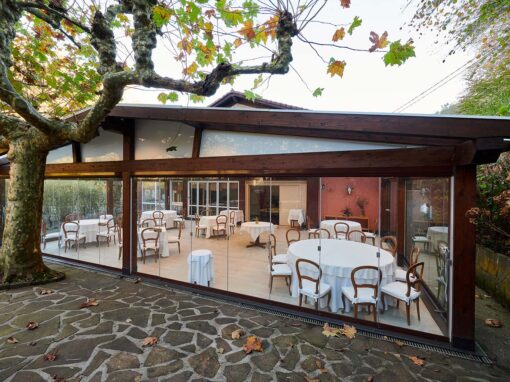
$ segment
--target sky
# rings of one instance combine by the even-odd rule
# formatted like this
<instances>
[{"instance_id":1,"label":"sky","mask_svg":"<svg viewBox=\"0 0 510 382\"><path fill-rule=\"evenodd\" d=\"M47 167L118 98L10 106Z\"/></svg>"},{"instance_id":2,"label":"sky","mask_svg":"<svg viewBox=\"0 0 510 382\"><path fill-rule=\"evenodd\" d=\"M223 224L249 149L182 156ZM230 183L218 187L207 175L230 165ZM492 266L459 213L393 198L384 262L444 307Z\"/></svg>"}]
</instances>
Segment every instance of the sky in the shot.
<instances>
[{"instance_id":1,"label":"sky","mask_svg":"<svg viewBox=\"0 0 510 382\"><path fill-rule=\"evenodd\" d=\"M388 31L390 41L401 39L404 43L410 36L415 42L416 57L410 59L401 67L385 67L381 53L356 52L328 47L320 48L321 56L327 60L333 57L347 62L343 78L331 78L327 73L327 66L307 44L297 41L293 45L293 69L285 76L272 76L268 86L264 86L254 91L266 99L314 110L366 112L393 112L462 66L472 58L468 53L459 52L449 57L449 48L444 39L437 40L436 32L423 30L410 30L407 26L414 12L413 7L404 7L409 0L352 0L350 9L341 8L338 0L329 0L319 20L349 25L355 15L363 20L362 26L356 29L352 36L347 35L341 43L356 48L368 49L371 45L368 39L370 32L374 31L381 35L384 31ZM406 113L434 114L441 110L442 105L455 102L465 89L464 76L459 75L423 99L401 112ZM236 81L234 86L222 86L214 96L207 98L203 104L195 105L188 101L186 96L181 96L177 105L206 106L231 90L243 91L252 87L255 76L246 76ZM178 76L182 68L172 68L173 59L167 50L160 43L153 56L157 71L163 75ZM124 103L160 103L156 96L162 91L155 89L127 89L123 99ZM314 23L307 26L303 33L309 40L330 42L336 28L329 25ZM245 59L253 56L254 52L247 48L240 48L238 59ZM318 87L326 89L321 97L313 97L311 92Z\"/></svg>"}]
</instances>

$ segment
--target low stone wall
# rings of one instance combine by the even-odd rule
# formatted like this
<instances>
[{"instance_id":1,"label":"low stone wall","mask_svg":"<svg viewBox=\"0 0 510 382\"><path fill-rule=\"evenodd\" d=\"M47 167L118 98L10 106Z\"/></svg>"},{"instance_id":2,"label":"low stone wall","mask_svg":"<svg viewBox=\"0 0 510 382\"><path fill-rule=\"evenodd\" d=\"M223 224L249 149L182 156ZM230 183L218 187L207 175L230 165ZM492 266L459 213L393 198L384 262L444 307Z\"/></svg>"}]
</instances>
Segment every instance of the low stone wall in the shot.
<instances>
[{"instance_id":1,"label":"low stone wall","mask_svg":"<svg viewBox=\"0 0 510 382\"><path fill-rule=\"evenodd\" d=\"M476 284L487 292L504 306L510 309L510 257L497 253L483 246L477 245L476 268Z\"/></svg>"}]
</instances>

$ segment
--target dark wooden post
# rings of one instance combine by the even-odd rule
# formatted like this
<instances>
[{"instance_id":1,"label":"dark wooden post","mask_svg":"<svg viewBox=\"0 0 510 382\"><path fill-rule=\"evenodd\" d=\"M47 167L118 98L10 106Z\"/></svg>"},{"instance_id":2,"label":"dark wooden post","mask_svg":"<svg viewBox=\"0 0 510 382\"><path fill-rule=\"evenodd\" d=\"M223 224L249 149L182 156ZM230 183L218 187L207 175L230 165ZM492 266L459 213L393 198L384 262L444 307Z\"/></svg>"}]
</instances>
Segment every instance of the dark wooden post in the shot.
<instances>
[{"instance_id":1,"label":"dark wooden post","mask_svg":"<svg viewBox=\"0 0 510 382\"><path fill-rule=\"evenodd\" d=\"M310 227L319 227L320 212L322 207L320 204L320 197L319 197L321 190L320 177L313 177L311 178L306 178L307 184L307 193L306 210L306 214L310 219Z\"/></svg>"},{"instance_id":2,"label":"dark wooden post","mask_svg":"<svg viewBox=\"0 0 510 382\"><path fill-rule=\"evenodd\" d=\"M397 182L397 203L396 207L397 223L396 235L398 239L397 242L397 250L398 256L397 260L399 264L403 264L403 259L406 255L405 241L406 235L406 188L405 186L406 182L404 178L399 178Z\"/></svg>"},{"instance_id":3,"label":"dark wooden post","mask_svg":"<svg viewBox=\"0 0 510 382\"><path fill-rule=\"evenodd\" d=\"M165 177L163 181L164 183L164 205L165 203L164 209L166 210L170 210L170 179L166 178Z\"/></svg>"},{"instance_id":4,"label":"dark wooden post","mask_svg":"<svg viewBox=\"0 0 510 382\"><path fill-rule=\"evenodd\" d=\"M137 233L136 218L136 204L134 204L135 208L133 208L132 201L136 202L136 190L135 186L131 184L131 171L123 171L122 174L122 204L122 209L123 219L122 223L123 237L122 266L122 271L125 275L136 271L136 259L137 255L136 248ZM134 148L134 120L127 120L123 136L123 161L133 160L135 155ZM131 254L133 254L134 261L131 261Z\"/></svg>"},{"instance_id":5,"label":"dark wooden post","mask_svg":"<svg viewBox=\"0 0 510 382\"><path fill-rule=\"evenodd\" d=\"M200 151L202 136L203 129L200 127L195 127L193 144L192 151L192 158L198 158L200 155Z\"/></svg>"},{"instance_id":6,"label":"dark wooden post","mask_svg":"<svg viewBox=\"0 0 510 382\"><path fill-rule=\"evenodd\" d=\"M475 273L476 249L475 226L471 224L466 216L466 211L476 205L476 166L471 164L466 166L457 166L454 170L453 205L453 242L451 246L453 258L452 280L450 284L452 291L452 308L451 312L452 332L452 342L453 346L470 350L474 350L475 340L474 332L475 326Z\"/></svg>"}]
</instances>

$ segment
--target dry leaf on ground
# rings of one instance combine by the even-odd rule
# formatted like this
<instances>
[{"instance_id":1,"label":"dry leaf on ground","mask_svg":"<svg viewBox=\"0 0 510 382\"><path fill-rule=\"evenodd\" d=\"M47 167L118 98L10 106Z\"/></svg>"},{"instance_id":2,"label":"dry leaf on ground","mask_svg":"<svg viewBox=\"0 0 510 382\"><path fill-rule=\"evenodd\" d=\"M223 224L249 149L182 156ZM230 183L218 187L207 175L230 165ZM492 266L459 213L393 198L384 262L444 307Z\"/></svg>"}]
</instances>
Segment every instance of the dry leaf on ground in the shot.
<instances>
[{"instance_id":1,"label":"dry leaf on ground","mask_svg":"<svg viewBox=\"0 0 510 382\"><path fill-rule=\"evenodd\" d=\"M64 377L60 377L56 375L53 376L53 381L56 382L66 382L66 379Z\"/></svg>"},{"instance_id":2,"label":"dry leaf on ground","mask_svg":"<svg viewBox=\"0 0 510 382\"><path fill-rule=\"evenodd\" d=\"M127 323L131 323L132 321L133 320L129 318L124 321Z\"/></svg>"},{"instance_id":3,"label":"dry leaf on ground","mask_svg":"<svg viewBox=\"0 0 510 382\"><path fill-rule=\"evenodd\" d=\"M397 346L401 348L402 346L403 348L404 344L402 341L396 340L394 342Z\"/></svg>"},{"instance_id":4,"label":"dry leaf on ground","mask_svg":"<svg viewBox=\"0 0 510 382\"><path fill-rule=\"evenodd\" d=\"M486 325L490 327L497 328L501 328L502 326L502 322L500 321L502 320L489 318L485 320L485 325Z\"/></svg>"},{"instance_id":5,"label":"dry leaf on ground","mask_svg":"<svg viewBox=\"0 0 510 382\"><path fill-rule=\"evenodd\" d=\"M220 347L218 348L217 348L216 352L219 354L223 354L224 352L224 348Z\"/></svg>"},{"instance_id":6,"label":"dry leaf on ground","mask_svg":"<svg viewBox=\"0 0 510 382\"><path fill-rule=\"evenodd\" d=\"M244 344L243 349L247 355L253 351L262 352L263 350L262 342L255 336L249 336L247 339L246 343Z\"/></svg>"},{"instance_id":7,"label":"dry leaf on ground","mask_svg":"<svg viewBox=\"0 0 510 382\"><path fill-rule=\"evenodd\" d=\"M29 330L33 330L37 328L39 326L37 322L35 321L30 321L26 324L26 328Z\"/></svg>"},{"instance_id":8,"label":"dry leaf on ground","mask_svg":"<svg viewBox=\"0 0 510 382\"><path fill-rule=\"evenodd\" d=\"M158 338L153 336L149 336L149 337L144 338L142 346L153 346L158 343Z\"/></svg>"},{"instance_id":9,"label":"dry leaf on ground","mask_svg":"<svg viewBox=\"0 0 510 382\"><path fill-rule=\"evenodd\" d=\"M19 342L16 338L11 336L12 337L8 337L7 339L7 343L11 344L15 344Z\"/></svg>"},{"instance_id":10,"label":"dry leaf on ground","mask_svg":"<svg viewBox=\"0 0 510 382\"><path fill-rule=\"evenodd\" d=\"M351 339L355 338L357 331L355 327L354 326L344 325L345 326L341 329L341 333L348 338Z\"/></svg>"},{"instance_id":11,"label":"dry leaf on ground","mask_svg":"<svg viewBox=\"0 0 510 382\"><path fill-rule=\"evenodd\" d=\"M238 330L234 330L231 334L231 338L234 340L240 339L241 337L245 335L245 332L241 329L236 329Z\"/></svg>"},{"instance_id":12,"label":"dry leaf on ground","mask_svg":"<svg viewBox=\"0 0 510 382\"><path fill-rule=\"evenodd\" d=\"M328 337L334 336L338 336L341 333L342 329L330 327L328 323L325 323L323 327L323 329L322 334Z\"/></svg>"},{"instance_id":13,"label":"dry leaf on ground","mask_svg":"<svg viewBox=\"0 0 510 382\"><path fill-rule=\"evenodd\" d=\"M407 357L416 365L419 366L423 366L425 362L425 360L420 358L416 356L411 356Z\"/></svg>"},{"instance_id":14,"label":"dry leaf on ground","mask_svg":"<svg viewBox=\"0 0 510 382\"><path fill-rule=\"evenodd\" d=\"M55 361L57 358L57 354L55 352L51 352L49 353L44 355L44 359L47 361Z\"/></svg>"},{"instance_id":15,"label":"dry leaf on ground","mask_svg":"<svg viewBox=\"0 0 510 382\"><path fill-rule=\"evenodd\" d=\"M325 373L328 372L324 365L320 359L316 358L315 363L317 368L321 373Z\"/></svg>"},{"instance_id":16,"label":"dry leaf on ground","mask_svg":"<svg viewBox=\"0 0 510 382\"><path fill-rule=\"evenodd\" d=\"M301 323L297 322L293 323L292 322L291 326L296 327L300 327L303 325Z\"/></svg>"},{"instance_id":17,"label":"dry leaf on ground","mask_svg":"<svg viewBox=\"0 0 510 382\"><path fill-rule=\"evenodd\" d=\"M97 300L93 298L88 298L86 302L84 302L80 305L80 309L89 307L96 306L99 304Z\"/></svg>"},{"instance_id":18,"label":"dry leaf on ground","mask_svg":"<svg viewBox=\"0 0 510 382\"><path fill-rule=\"evenodd\" d=\"M306 382L320 382L320 380L319 379L305 376L305 378Z\"/></svg>"},{"instance_id":19,"label":"dry leaf on ground","mask_svg":"<svg viewBox=\"0 0 510 382\"><path fill-rule=\"evenodd\" d=\"M52 289L42 288L39 290L39 294L42 295L47 295L52 294L55 292Z\"/></svg>"}]
</instances>

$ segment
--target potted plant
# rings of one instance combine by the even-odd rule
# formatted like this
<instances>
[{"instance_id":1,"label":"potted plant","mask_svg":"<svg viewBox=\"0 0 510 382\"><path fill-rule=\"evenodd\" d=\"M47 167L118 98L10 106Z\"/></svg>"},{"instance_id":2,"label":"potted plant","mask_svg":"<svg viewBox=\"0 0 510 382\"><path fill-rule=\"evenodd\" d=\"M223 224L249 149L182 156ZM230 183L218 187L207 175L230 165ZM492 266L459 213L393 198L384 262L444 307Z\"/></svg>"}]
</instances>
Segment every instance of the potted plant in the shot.
<instances>
[{"instance_id":1,"label":"potted plant","mask_svg":"<svg viewBox=\"0 0 510 382\"><path fill-rule=\"evenodd\" d=\"M347 217L352 216L352 213L349 207L346 207L342 212L343 215Z\"/></svg>"}]
</instances>

